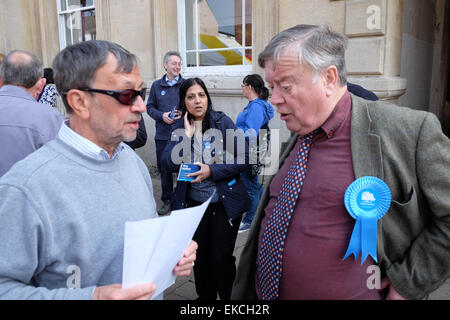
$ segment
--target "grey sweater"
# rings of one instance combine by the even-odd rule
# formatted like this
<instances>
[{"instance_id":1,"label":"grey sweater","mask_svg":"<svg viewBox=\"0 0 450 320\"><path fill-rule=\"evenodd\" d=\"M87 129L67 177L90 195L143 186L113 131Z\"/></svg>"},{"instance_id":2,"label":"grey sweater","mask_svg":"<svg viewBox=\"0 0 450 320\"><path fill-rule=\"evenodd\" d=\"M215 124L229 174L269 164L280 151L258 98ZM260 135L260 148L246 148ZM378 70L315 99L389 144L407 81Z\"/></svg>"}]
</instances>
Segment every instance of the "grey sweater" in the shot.
<instances>
[{"instance_id":1,"label":"grey sweater","mask_svg":"<svg viewBox=\"0 0 450 320\"><path fill-rule=\"evenodd\" d=\"M11 170L0 179L0 299L91 299L96 286L122 283L124 225L126 221L132 221L156 217L156 207L151 180L147 168L140 158L128 146L113 160L99 161L86 157L57 138L15 165Z\"/></svg>"}]
</instances>

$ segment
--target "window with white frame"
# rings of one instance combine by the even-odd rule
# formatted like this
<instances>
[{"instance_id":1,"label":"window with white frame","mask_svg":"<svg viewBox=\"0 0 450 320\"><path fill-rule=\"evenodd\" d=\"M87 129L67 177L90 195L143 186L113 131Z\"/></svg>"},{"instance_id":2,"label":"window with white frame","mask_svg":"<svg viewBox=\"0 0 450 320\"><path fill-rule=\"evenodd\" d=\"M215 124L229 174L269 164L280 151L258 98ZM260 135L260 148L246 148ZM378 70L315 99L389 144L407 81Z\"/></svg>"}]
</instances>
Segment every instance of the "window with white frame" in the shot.
<instances>
[{"instance_id":1,"label":"window with white frame","mask_svg":"<svg viewBox=\"0 0 450 320\"><path fill-rule=\"evenodd\" d=\"M252 70L252 0L178 0L179 49L183 59L184 74L209 74L213 73L240 74L246 74Z\"/></svg>"},{"instance_id":2,"label":"window with white frame","mask_svg":"<svg viewBox=\"0 0 450 320\"><path fill-rule=\"evenodd\" d=\"M94 0L55 0L57 1L60 44L60 48L62 49L69 45L88 40L92 40L96 39L95 5Z\"/></svg>"}]
</instances>

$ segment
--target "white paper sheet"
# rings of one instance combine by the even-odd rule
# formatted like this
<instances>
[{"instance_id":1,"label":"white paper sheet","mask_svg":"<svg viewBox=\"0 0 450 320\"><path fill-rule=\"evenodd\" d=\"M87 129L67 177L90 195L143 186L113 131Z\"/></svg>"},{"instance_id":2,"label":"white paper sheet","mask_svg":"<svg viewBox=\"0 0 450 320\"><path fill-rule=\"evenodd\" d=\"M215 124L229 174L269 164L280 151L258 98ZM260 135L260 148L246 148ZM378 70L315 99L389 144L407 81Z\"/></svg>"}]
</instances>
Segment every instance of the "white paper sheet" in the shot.
<instances>
[{"instance_id":1,"label":"white paper sheet","mask_svg":"<svg viewBox=\"0 0 450 320\"><path fill-rule=\"evenodd\" d=\"M126 222L125 227L123 272L122 283L122 288L128 288L138 284L152 282L156 284L157 289L153 297L157 297L167 288L175 282L176 277L173 273L174 268L178 262L183 256L184 252L191 240L213 196L199 206L173 211L170 216L131 222Z\"/></svg>"}]
</instances>

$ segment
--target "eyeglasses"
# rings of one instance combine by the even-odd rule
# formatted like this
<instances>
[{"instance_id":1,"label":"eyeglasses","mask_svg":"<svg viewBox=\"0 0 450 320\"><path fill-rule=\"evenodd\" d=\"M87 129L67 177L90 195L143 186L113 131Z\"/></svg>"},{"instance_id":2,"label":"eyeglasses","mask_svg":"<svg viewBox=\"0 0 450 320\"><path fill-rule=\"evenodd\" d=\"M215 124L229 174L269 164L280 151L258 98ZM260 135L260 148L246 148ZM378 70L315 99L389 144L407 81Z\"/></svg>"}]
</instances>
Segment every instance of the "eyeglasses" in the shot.
<instances>
[{"instance_id":1,"label":"eyeglasses","mask_svg":"<svg viewBox=\"0 0 450 320\"><path fill-rule=\"evenodd\" d=\"M146 93L147 88L143 88L140 90L127 89L119 91L106 90L89 88L81 88L77 90L100 93L105 94L111 97L112 97L122 104L127 105L133 105L135 102L138 96L140 96L141 97L143 101L145 101Z\"/></svg>"},{"instance_id":2,"label":"eyeglasses","mask_svg":"<svg viewBox=\"0 0 450 320\"><path fill-rule=\"evenodd\" d=\"M241 86L240 84L241 88L243 88L249 85L247 84L241 84Z\"/></svg>"}]
</instances>

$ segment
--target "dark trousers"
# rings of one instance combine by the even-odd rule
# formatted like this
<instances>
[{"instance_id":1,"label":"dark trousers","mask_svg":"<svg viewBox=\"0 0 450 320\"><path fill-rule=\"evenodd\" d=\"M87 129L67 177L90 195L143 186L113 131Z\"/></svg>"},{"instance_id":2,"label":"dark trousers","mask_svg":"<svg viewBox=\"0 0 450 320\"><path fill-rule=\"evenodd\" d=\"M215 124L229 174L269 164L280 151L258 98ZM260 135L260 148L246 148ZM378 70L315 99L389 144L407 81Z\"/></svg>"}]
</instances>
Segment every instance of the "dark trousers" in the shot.
<instances>
[{"instance_id":1,"label":"dark trousers","mask_svg":"<svg viewBox=\"0 0 450 320\"><path fill-rule=\"evenodd\" d=\"M209 205L192 239L198 243L197 257L194 267L195 285L199 300L216 300L218 293L221 300L230 300L232 287L236 274L235 258L233 255L234 248L240 222L242 217L236 219L230 224L222 202L217 202ZM188 198L188 207L195 206L201 204Z\"/></svg>"},{"instance_id":2,"label":"dark trousers","mask_svg":"<svg viewBox=\"0 0 450 320\"><path fill-rule=\"evenodd\" d=\"M164 150L168 142L168 140L155 140L156 149L157 157L157 163L158 169L160 173L161 181L162 192L161 199L163 202L170 199L173 192L173 180L172 173L168 172L168 171L161 167L161 158Z\"/></svg>"}]
</instances>

